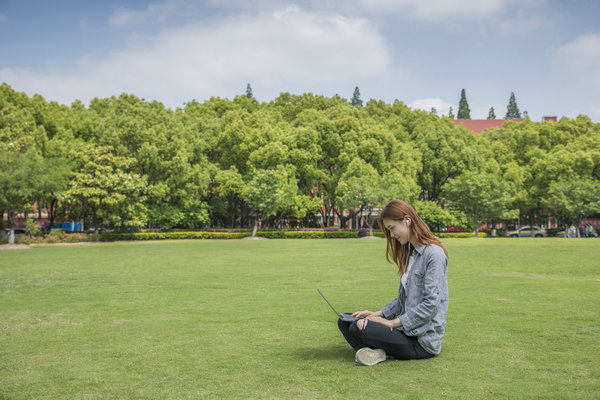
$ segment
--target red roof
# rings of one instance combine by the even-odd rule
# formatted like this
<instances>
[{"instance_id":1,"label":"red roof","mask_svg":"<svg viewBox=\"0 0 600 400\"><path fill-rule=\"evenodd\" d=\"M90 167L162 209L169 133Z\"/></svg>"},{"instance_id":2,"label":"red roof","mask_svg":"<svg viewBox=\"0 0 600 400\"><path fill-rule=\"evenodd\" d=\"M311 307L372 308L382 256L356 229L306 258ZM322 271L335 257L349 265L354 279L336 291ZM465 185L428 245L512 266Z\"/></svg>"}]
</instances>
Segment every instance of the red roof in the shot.
<instances>
[{"instance_id":1,"label":"red roof","mask_svg":"<svg viewBox=\"0 0 600 400\"><path fill-rule=\"evenodd\" d=\"M502 128L504 121L511 121L520 122L524 119L482 119L478 120L466 119L456 119L454 121L455 125L463 124L466 128L476 133L479 133L485 129L493 127Z\"/></svg>"}]
</instances>

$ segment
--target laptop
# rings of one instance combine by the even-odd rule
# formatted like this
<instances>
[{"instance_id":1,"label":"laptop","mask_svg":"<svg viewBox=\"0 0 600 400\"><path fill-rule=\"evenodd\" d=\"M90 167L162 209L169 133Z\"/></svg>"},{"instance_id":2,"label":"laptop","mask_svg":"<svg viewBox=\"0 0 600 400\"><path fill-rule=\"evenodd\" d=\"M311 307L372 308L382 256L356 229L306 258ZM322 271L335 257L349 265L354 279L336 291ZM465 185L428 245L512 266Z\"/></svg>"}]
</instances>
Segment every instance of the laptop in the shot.
<instances>
[{"instance_id":1,"label":"laptop","mask_svg":"<svg viewBox=\"0 0 600 400\"><path fill-rule=\"evenodd\" d=\"M356 320L361 318L352 317L350 313L345 313L341 314L337 312L330 302L327 299L324 295L319 289L320 288L315 288L331 308L338 317L341 320L347 322L352 322Z\"/></svg>"}]
</instances>

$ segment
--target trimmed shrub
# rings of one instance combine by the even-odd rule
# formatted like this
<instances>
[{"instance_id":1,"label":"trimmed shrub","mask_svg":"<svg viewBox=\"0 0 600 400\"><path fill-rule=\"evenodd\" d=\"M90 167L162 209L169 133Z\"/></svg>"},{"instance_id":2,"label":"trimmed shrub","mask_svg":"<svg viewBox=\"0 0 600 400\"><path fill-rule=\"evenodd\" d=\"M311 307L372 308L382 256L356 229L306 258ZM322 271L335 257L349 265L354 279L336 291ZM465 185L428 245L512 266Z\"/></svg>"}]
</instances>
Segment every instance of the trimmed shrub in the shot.
<instances>
[{"instance_id":1,"label":"trimmed shrub","mask_svg":"<svg viewBox=\"0 0 600 400\"><path fill-rule=\"evenodd\" d=\"M220 232L141 232L125 233L103 232L100 235L100 241L136 240L156 240L179 239L239 239L245 237L250 236L249 232L242 233Z\"/></svg>"},{"instance_id":2,"label":"trimmed shrub","mask_svg":"<svg viewBox=\"0 0 600 400\"><path fill-rule=\"evenodd\" d=\"M179 231L175 232L127 232L123 233L109 232L104 232L100 234L100 241L150 240L202 239L239 239L251 236L251 231L238 232L190 231ZM273 239L331 239L358 238L358 232L353 230L267 230L257 232L257 237ZM439 238L466 238L474 236L474 232L444 232L436 234ZM380 231L374 231L373 235L377 237L383 238L384 234ZM485 232L480 232L480 237L486 237Z\"/></svg>"},{"instance_id":3,"label":"trimmed shrub","mask_svg":"<svg viewBox=\"0 0 600 400\"><path fill-rule=\"evenodd\" d=\"M434 233L437 237L442 238L470 238L475 237L475 232L440 232L438 233ZM484 238L482 237L487 237L487 234L484 232L479 232L479 237Z\"/></svg>"}]
</instances>

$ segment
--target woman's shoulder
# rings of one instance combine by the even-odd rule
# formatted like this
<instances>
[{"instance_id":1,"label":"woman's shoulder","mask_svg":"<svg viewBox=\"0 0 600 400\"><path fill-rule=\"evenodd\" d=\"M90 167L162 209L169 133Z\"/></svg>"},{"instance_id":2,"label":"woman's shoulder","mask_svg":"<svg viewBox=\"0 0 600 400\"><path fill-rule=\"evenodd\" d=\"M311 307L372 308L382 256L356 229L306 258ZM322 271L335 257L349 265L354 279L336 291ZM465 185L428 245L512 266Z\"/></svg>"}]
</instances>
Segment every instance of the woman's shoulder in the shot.
<instances>
[{"instance_id":1,"label":"woman's shoulder","mask_svg":"<svg viewBox=\"0 0 600 400\"><path fill-rule=\"evenodd\" d=\"M425 246L423 251L424 255L431 257L439 257L445 259L447 258L444 249L438 245L433 243Z\"/></svg>"}]
</instances>

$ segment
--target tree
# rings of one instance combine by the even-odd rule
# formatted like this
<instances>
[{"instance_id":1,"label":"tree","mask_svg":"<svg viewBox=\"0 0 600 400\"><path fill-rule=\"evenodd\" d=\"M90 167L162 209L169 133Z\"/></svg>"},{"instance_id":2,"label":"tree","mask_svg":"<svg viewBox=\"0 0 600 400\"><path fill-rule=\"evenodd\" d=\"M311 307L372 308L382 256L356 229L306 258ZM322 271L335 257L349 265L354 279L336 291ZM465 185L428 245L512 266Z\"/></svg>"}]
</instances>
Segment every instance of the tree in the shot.
<instances>
[{"instance_id":1,"label":"tree","mask_svg":"<svg viewBox=\"0 0 600 400\"><path fill-rule=\"evenodd\" d=\"M253 92L250 83L248 83L247 86L246 93L246 97L251 99L252 97L253 99Z\"/></svg>"},{"instance_id":2,"label":"tree","mask_svg":"<svg viewBox=\"0 0 600 400\"><path fill-rule=\"evenodd\" d=\"M256 214L255 223L252 236L255 238L259 223L262 223L267 217L275 215L279 212L290 209L296 204L295 199L297 192L297 183L293 177L293 171L283 166L279 166L274 170L261 170L255 171L251 180L247 183L243 193L243 197L248 204L253 208Z\"/></svg>"},{"instance_id":3,"label":"tree","mask_svg":"<svg viewBox=\"0 0 600 400\"><path fill-rule=\"evenodd\" d=\"M355 87L353 95L351 100L351 104L355 107L360 107L363 105L363 101L360 98L360 92L358 87L359 86Z\"/></svg>"},{"instance_id":4,"label":"tree","mask_svg":"<svg viewBox=\"0 0 600 400\"><path fill-rule=\"evenodd\" d=\"M338 217L340 218L341 226L345 228L345 222L349 219L354 218L357 214L361 214L365 211L370 211L371 208L380 206L381 201L381 179L376 170L369 164L358 157L351 162L346 171L341 177L336 189L336 197L338 208ZM343 210L348 210L350 215L344 215Z\"/></svg>"},{"instance_id":5,"label":"tree","mask_svg":"<svg viewBox=\"0 0 600 400\"><path fill-rule=\"evenodd\" d=\"M464 227L462 221L464 219L464 215L460 215L460 218L456 218L454 210L446 209L439 206L436 202L428 201L417 201L414 203L414 207L425 223L429 226L432 231L439 231L442 227L446 227L450 226L455 227Z\"/></svg>"},{"instance_id":6,"label":"tree","mask_svg":"<svg viewBox=\"0 0 600 400\"><path fill-rule=\"evenodd\" d=\"M455 119L455 116L453 111L453 107L451 105L449 108L449 112L448 117L452 119Z\"/></svg>"},{"instance_id":7,"label":"tree","mask_svg":"<svg viewBox=\"0 0 600 400\"><path fill-rule=\"evenodd\" d=\"M507 186L501 179L489 173L473 171L468 171L447 183L444 189L444 197L448 204L453 206L471 216L475 229L475 236L478 236L478 229L479 225L492 219L500 216L506 211L511 199L507 195Z\"/></svg>"},{"instance_id":8,"label":"tree","mask_svg":"<svg viewBox=\"0 0 600 400\"><path fill-rule=\"evenodd\" d=\"M470 110L466 97L465 89L463 88L461 91L461 97L459 103L459 107L457 117L457 119L471 119L470 112Z\"/></svg>"},{"instance_id":9,"label":"tree","mask_svg":"<svg viewBox=\"0 0 600 400\"><path fill-rule=\"evenodd\" d=\"M516 119L521 118L521 114L517 105L517 104L514 92L511 92L510 98L509 99L509 103L507 107L507 112L505 118L508 119Z\"/></svg>"},{"instance_id":10,"label":"tree","mask_svg":"<svg viewBox=\"0 0 600 400\"><path fill-rule=\"evenodd\" d=\"M584 217L600 213L600 184L596 179L590 178L568 178L551 183L548 192L548 198L543 202L547 207L558 216L563 218L570 223L579 228ZM577 236L580 237L579 229L577 229Z\"/></svg>"},{"instance_id":11,"label":"tree","mask_svg":"<svg viewBox=\"0 0 600 400\"><path fill-rule=\"evenodd\" d=\"M491 107L489 110L488 116L487 118L488 120L492 119L496 119L496 115L494 109L494 107Z\"/></svg>"},{"instance_id":12,"label":"tree","mask_svg":"<svg viewBox=\"0 0 600 400\"><path fill-rule=\"evenodd\" d=\"M225 201L224 207L227 214L226 218L227 222L231 227L235 227L236 216L238 208L241 208L241 197L245 188L245 184L241 175L240 175L235 167L231 167L230 169L224 170L219 170L214 177L214 184L212 192L216 197ZM215 208L217 201L213 201L213 212Z\"/></svg>"},{"instance_id":13,"label":"tree","mask_svg":"<svg viewBox=\"0 0 600 400\"><path fill-rule=\"evenodd\" d=\"M64 214L64 207L61 207L61 199L65 190L68 188L69 180L72 173L72 167L68 159L58 157L42 158L39 168L39 172L36 182L36 197L38 209L42 207L46 209L48 217L48 224L51 228L58 216Z\"/></svg>"},{"instance_id":14,"label":"tree","mask_svg":"<svg viewBox=\"0 0 600 400\"><path fill-rule=\"evenodd\" d=\"M113 149L107 146L96 146L88 144L78 151L73 151L72 156L79 163L78 167L74 173L68 189L64 193L64 201L68 202L72 210L79 210L82 217L90 217L97 236L101 223L113 227L139 227L144 225L146 220L146 207L144 203L145 198L146 178L127 171L135 160L117 156L112 153Z\"/></svg>"},{"instance_id":15,"label":"tree","mask_svg":"<svg viewBox=\"0 0 600 400\"><path fill-rule=\"evenodd\" d=\"M0 148L0 205L7 213L10 232L9 235L9 244L14 244L14 231L17 214L27 209L32 203L35 196L36 190L35 186L38 173L41 172L40 167L40 157L35 151L31 150L23 153L11 150L3 145Z\"/></svg>"},{"instance_id":16,"label":"tree","mask_svg":"<svg viewBox=\"0 0 600 400\"><path fill-rule=\"evenodd\" d=\"M432 118L429 114L427 118L419 120L412 133L411 141L413 146L420 154L420 166L416 180L421 188L420 200L439 201L442 188L451 178L458 176L465 170L479 163L482 157L476 145L480 139L478 135L461 126L455 127L453 123L445 119Z\"/></svg>"}]
</instances>

